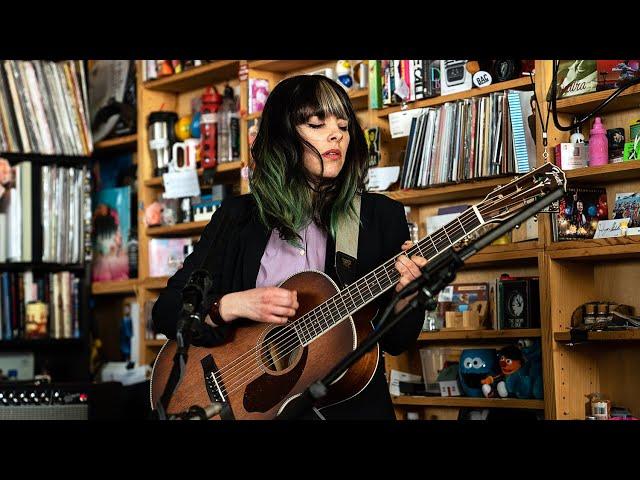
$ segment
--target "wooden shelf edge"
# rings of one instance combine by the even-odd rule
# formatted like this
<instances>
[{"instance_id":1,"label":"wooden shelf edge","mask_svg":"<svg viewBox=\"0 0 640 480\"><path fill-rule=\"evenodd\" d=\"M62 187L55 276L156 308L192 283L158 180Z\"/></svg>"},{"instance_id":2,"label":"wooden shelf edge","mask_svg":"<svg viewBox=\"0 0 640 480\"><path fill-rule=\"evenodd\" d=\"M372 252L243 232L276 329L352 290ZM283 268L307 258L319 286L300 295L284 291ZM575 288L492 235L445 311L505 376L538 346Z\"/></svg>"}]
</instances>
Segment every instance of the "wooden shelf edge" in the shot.
<instances>
[{"instance_id":1,"label":"wooden shelf edge","mask_svg":"<svg viewBox=\"0 0 640 480\"><path fill-rule=\"evenodd\" d=\"M556 100L556 108L559 113L578 113L590 111L597 105L610 96L616 90L612 89L600 91ZM603 110L603 112L610 112L634 108L638 108L640 101L640 85L634 85L624 91L606 107ZM634 99L635 95L639 97L638 99Z\"/></svg>"},{"instance_id":2,"label":"wooden shelf edge","mask_svg":"<svg viewBox=\"0 0 640 480\"><path fill-rule=\"evenodd\" d=\"M569 170L564 170L568 181L577 182L587 182L596 181L600 183L623 180L640 177L640 161L633 160L593 167L586 167Z\"/></svg>"},{"instance_id":3,"label":"wooden shelf edge","mask_svg":"<svg viewBox=\"0 0 640 480\"><path fill-rule=\"evenodd\" d=\"M533 399L514 399L510 398L504 399L494 399L470 397L443 397L435 396L431 397L409 396L392 396L392 401L395 406L431 406L450 407L473 408L502 408L531 409L544 410L544 401Z\"/></svg>"},{"instance_id":4,"label":"wooden shelf edge","mask_svg":"<svg viewBox=\"0 0 640 480\"><path fill-rule=\"evenodd\" d=\"M513 174L504 176L471 180L454 184L447 184L434 186L421 189L413 189L397 190L381 192L373 192L386 195L406 205L418 205L432 203L436 203L451 199L463 199L484 196L495 187L507 184L515 178Z\"/></svg>"},{"instance_id":5,"label":"wooden shelf edge","mask_svg":"<svg viewBox=\"0 0 640 480\"><path fill-rule=\"evenodd\" d=\"M152 290L156 289L161 289L166 288L169 277L148 277L139 283L144 288Z\"/></svg>"},{"instance_id":6,"label":"wooden shelf edge","mask_svg":"<svg viewBox=\"0 0 640 480\"><path fill-rule=\"evenodd\" d=\"M94 145L94 153L101 153L102 151L119 148L132 147L136 147L138 138L137 134L130 135L104 140L99 142Z\"/></svg>"},{"instance_id":7,"label":"wooden shelf edge","mask_svg":"<svg viewBox=\"0 0 640 480\"><path fill-rule=\"evenodd\" d=\"M377 117L386 117L391 113L410 109L439 106L445 103L460 100L486 95L495 92L511 89L531 88L532 84L528 75L517 79L497 83L481 88L473 88L469 90L448 95L443 95L413 102L407 104L406 109L401 105L375 110Z\"/></svg>"},{"instance_id":8,"label":"wooden shelf edge","mask_svg":"<svg viewBox=\"0 0 640 480\"><path fill-rule=\"evenodd\" d=\"M138 284L139 280L136 278L132 279L117 281L93 282L91 285L91 291L93 295L123 294L131 293L135 293L135 289Z\"/></svg>"},{"instance_id":9,"label":"wooden shelf edge","mask_svg":"<svg viewBox=\"0 0 640 480\"><path fill-rule=\"evenodd\" d=\"M147 81L142 84L144 88L150 90L179 93L200 88L212 83L237 77L239 69L240 60L219 60L204 65L192 68L178 74Z\"/></svg>"},{"instance_id":10,"label":"wooden shelf edge","mask_svg":"<svg viewBox=\"0 0 640 480\"><path fill-rule=\"evenodd\" d=\"M441 340L445 341L452 340L463 340L494 339L499 340L505 338L513 339L516 338L524 338L541 337L541 328L533 328L535 329L491 330L493 329L481 330L466 330L450 331L444 330L433 332L421 332L417 341L436 341Z\"/></svg>"},{"instance_id":11,"label":"wooden shelf edge","mask_svg":"<svg viewBox=\"0 0 640 480\"><path fill-rule=\"evenodd\" d=\"M173 225L154 227L147 227L146 232L148 237L152 237L166 235L178 235L182 234L187 235L197 235L202 233L202 232L209 222L209 220L204 220L204 221L184 223Z\"/></svg>"},{"instance_id":12,"label":"wooden shelf edge","mask_svg":"<svg viewBox=\"0 0 640 480\"><path fill-rule=\"evenodd\" d=\"M635 330L613 331L588 332L587 337L587 341L600 342L608 342L631 341L640 341L640 329ZM567 332L555 332L553 335L555 341L560 343L569 342L571 341L571 337L570 332L566 331Z\"/></svg>"},{"instance_id":13,"label":"wooden shelf edge","mask_svg":"<svg viewBox=\"0 0 640 480\"><path fill-rule=\"evenodd\" d=\"M640 254L640 236L632 236L630 237L624 237L601 239L578 240L550 243L545 249L551 259L558 260L582 260L604 258L614 259L619 258L621 259Z\"/></svg>"},{"instance_id":14,"label":"wooden shelf edge","mask_svg":"<svg viewBox=\"0 0 640 480\"><path fill-rule=\"evenodd\" d=\"M217 166L216 175L223 174L227 175L233 173L239 174L242 168L243 163L240 159L239 161L227 162L222 163ZM153 177L149 179L144 180L144 185L148 187L152 187L163 188L163 179L160 175L160 177ZM203 168L197 169L197 174L200 179L202 179L204 172Z\"/></svg>"}]
</instances>

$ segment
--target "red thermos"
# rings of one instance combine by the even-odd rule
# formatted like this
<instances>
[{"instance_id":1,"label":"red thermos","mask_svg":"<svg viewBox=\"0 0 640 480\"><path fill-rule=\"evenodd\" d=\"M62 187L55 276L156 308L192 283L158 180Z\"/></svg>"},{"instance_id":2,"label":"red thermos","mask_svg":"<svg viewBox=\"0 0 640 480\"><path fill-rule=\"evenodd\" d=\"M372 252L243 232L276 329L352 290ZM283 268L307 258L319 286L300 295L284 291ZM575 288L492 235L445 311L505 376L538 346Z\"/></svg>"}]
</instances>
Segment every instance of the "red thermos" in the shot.
<instances>
[{"instance_id":1,"label":"red thermos","mask_svg":"<svg viewBox=\"0 0 640 480\"><path fill-rule=\"evenodd\" d=\"M222 102L222 98L215 86L207 88L202 96L200 127L201 133L200 151L201 153L201 163L204 170L204 178L211 181L217 166L217 113Z\"/></svg>"}]
</instances>

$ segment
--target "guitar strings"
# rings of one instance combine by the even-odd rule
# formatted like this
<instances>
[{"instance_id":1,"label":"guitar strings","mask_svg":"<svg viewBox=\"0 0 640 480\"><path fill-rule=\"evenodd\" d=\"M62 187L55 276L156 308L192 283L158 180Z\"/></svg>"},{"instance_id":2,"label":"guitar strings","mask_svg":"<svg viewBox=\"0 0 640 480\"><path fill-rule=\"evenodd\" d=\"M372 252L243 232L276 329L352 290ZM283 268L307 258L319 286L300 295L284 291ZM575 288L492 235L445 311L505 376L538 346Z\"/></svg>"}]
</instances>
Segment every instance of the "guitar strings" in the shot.
<instances>
[{"instance_id":1,"label":"guitar strings","mask_svg":"<svg viewBox=\"0 0 640 480\"><path fill-rule=\"evenodd\" d=\"M334 310L327 306L324 307L320 306L319 312L317 307L313 310L309 312L299 319L296 323L286 327L292 328L299 324L303 327L306 327L308 334L310 331L309 326L313 327L314 335L316 335L314 322L317 323L317 321L322 319L326 314L333 315L336 311L340 314L340 310ZM297 348L298 348L304 345L300 345L295 339L299 337L296 331L294 336L290 335L287 343L285 340L284 344L279 345L280 349L281 348L293 347L275 360L280 360L285 357L291 353ZM242 366L240 365L234 365L240 360L242 356L253 353L250 350L240 357L233 362L228 365L222 370L218 371L218 375L221 379L222 375L228 376ZM229 379L232 383L230 384L233 392L235 389L235 385L237 385L239 380L243 384L242 380L247 377L247 372L251 376L253 372L257 369L255 368L248 372L245 368L244 372L240 372L241 379L239 379L237 374L233 377L229 377ZM379 267L375 270L371 272L354 284L355 286L359 283L364 280L364 283L367 284L368 277L372 275L375 277L374 273L381 268L385 268L385 274L386 272L388 277L389 275L386 264L381 267ZM417 251L422 254L420 246L420 241L414 247L393 257L394 261L399 255L406 254L411 254ZM399 278L399 273L395 269L391 271L394 276ZM363 299L365 304L370 302L376 296L374 295L367 300ZM281 338L291 332L284 331L278 336ZM483 213L493 207L483 207L482 209ZM397 278L392 280L392 284L386 287L387 289L393 286L393 282L397 282ZM469 211L465 217L465 221L470 215L474 211ZM456 226L455 233L459 233L460 229ZM504 200L508 196L503 196L500 200ZM322 327L320 327L320 333L324 333ZM259 371L261 368L258 362L257 367ZM349 316L349 312L343 317L346 318ZM383 289L378 295L383 293L385 290ZM337 293L337 295L344 293L343 291ZM272 341L273 342L279 337L275 337ZM515 192L509 195L513 195L519 192ZM362 295L358 288L358 291L362 298ZM255 350L259 347L255 347L251 350ZM463 218L462 214L459 218ZM311 320L311 322L307 322L307 320ZM234 366L233 370L229 370ZM465 228L462 228L463 233ZM445 226L443 230L447 228ZM437 248L435 252L438 252ZM391 263L389 261L385 263ZM324 303L328 303L328 299L327 301ZM333 304L336 304L335 300ZM309 314L313 314L313 317ZM293 337L293 341L291 340ZM308 324L311 323L311 325ZM285 328L282 329L285 330ZM251 368L251 366L248 367ZM242 374L245 373L245 375ZM227 388L224 389L227 390Z\"/></svg>"},{"instance_id":2,"label":"guitar strings","mask_svg":"<svg viewBox=\"0 0 640 480\"><path fill-rule=\"evenodd\" d=\"M273 345L275 341L287 336L284 341L280 345L276 345L280 350L289 349L273 361L281 360L292 353L297 348L305 346L296 340L301 340L295 328L298 325L307 329L307 333L311 333L310 326L313 330L313 335L316 335L316 325L319 326L320 334L325 333L324 328L319 324L318 320L323 320L328 327L325 317L328 313L332 318L335 313L340 313L340 309L333 309L327 304L337 296L345 292L346 289L339 292L319 306L308 312L299 319L294 324L288 325L282 328L283 331L275 337L269 341ZM246 369L233 377L229 376L243 366L238 364L238 361L251 354L259 347L255 347L245 353L217 372L218 378L222 379L222 376L229 377L231 392L235 391L239 381L240 385L244 384L243 380L248 376L252 376L254 371L261 370L259 361L254 364L254 369L249 365L249 371ZM362 298L364 305L372 301L376 296L381 294L393 285L395 281L397 284L397 278L391 281L393 283L374 295L369 287L369 294L373 296L366 300L360 291L359 283L361 282L365 285L369 286L369 277L373 275L379 285L379 282L375 273L382 267L389 278L389 273L387 269L387 265L383 264L382 266L377 268L373 271L363 277L349 287L355 286L359 287L356 289ZM423 255L420 245L423 242L419 242L410 249L397 255L385 263L389 263L393 260L395 266L395 259L404 254L409 255L418 252ZM523 195L526 191L522 190L513 192L508 195L502 196L498 201L503 201L511 196ZM473 217L473 210L469 209L467 212L456 219L466 220L470 217ZM461 231L467 234L464 228L459 228L456 224L456 228L451 232L454 236L459 234ZM484 213L494 208L490 203L485 208L484 206L480 209ZM353 313L349 311L344 317L333 325L334 326L345 318L349 317ZM399 278L399 273L395 269L391 271L394 276ZM289 334L292 327L294 331L294 335ZM521 202L520 201L506 205L510 206ZM446 225L442 230L446 236ZM438 251L434 243L434 247L437 253L444 250ZM316 339L312 338L307 345ZM350 292L351 299L353 303L353 297ZM263 352L254 352L260 355ZM425 240L430 237L426 237L422 240ZM449 244L448 249L453 245ZM337 304L334 299L335 306ZM505 209L505 206L500 207ZM365 290L365 295L368 293ZM289 331L286 331L288 327Z\"/></svg>"}]
</instances>

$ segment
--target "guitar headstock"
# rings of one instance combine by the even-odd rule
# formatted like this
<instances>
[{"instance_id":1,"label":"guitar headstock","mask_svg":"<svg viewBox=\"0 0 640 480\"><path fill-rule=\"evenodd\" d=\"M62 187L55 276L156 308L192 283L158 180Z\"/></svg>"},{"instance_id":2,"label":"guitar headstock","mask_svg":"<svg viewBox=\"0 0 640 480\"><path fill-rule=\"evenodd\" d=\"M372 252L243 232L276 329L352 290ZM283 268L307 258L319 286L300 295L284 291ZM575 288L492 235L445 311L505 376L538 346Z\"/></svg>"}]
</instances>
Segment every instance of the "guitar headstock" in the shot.
<instances>
[{"instance_id":1,"label":"guitar headstock","mask_svg":"<svg viewBox=\"0 0 640 480\"><path fill-rule=\"evenodd\" d=\"M558 167L550 163L545 164L503 186L498 187L488 194L478 206L478 211L486 222L501 222L512 216L520 210L540 198L560 188L566 191L566 177L564 172Z\"/></svg>"}]
</instances>

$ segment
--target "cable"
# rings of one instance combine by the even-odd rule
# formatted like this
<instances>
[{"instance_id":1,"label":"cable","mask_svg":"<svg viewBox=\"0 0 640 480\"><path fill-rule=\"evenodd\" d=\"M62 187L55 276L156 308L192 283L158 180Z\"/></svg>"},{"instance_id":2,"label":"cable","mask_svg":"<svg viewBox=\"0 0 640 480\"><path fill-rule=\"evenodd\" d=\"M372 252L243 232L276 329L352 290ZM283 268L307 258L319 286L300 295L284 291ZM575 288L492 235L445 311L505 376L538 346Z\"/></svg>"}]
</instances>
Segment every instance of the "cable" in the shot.
<instances>
[{"instance_id":1,"label":"cable","mask_svg":"<svg viewBox=\"0 0 640 480\"><path fill-rule=\"evenodd\" d=\"M559 121L556 105L556 91L558 67L559 65L556 60L553 60L553 73L551 85L551 106L554 123L557 129L561 131L570 131L580 126L599 112L625 90L633 85L640 84L640 77L635 79L620 87L593 110L581 119L568 126L561 125Z\"/></svg>"}]
</instances>

